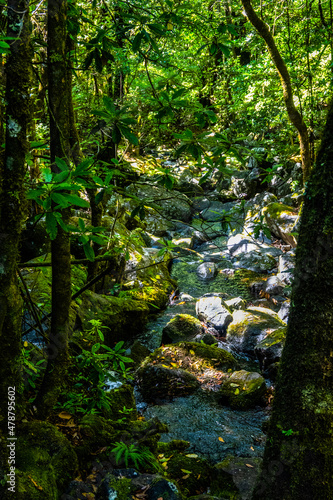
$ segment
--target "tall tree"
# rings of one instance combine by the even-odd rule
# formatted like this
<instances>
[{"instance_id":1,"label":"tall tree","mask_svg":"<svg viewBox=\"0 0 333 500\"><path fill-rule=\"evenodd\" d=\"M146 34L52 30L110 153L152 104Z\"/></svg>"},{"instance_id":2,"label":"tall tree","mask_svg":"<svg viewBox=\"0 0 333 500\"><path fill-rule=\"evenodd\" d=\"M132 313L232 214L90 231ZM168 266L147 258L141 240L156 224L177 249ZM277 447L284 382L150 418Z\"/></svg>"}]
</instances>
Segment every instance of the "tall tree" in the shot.
<instances>
[{"instance_id":1,"label":"tall tree","mask_svg":"<svg viewBox=\"0 0 333 500\"><path fill-rule=\"evenodd\" d=\"M320 149L305 194L296 259L295 279L291 301L291 310L288 324L286 343L283 351L264 459L262 472L252 500L319 500L333 498L333 453L332 444L333 422L333 292L333 150L333 106L331 104Z\"/></svg>"},{"instance_id":2,"label":"tall tree","mask_svg":"<svg viewBox=\"0 0 333 500\"><path fill-rule=\"evenodd\" d=\"M308 179L311 167L311 160L308 130L303 118L294 103L293 96L293 91L289 72L284 60L281 55L276 44L273 36L267 24L258 16L253 8L250 0L241 0L245 11L248 18L263 39L264 39L273 62L275 65L280 77L283 90L283 95L285 104L289 119L296 128L299 136L301 157L303 170L303 178L304 182Z\"/></svg>"},{"instance_id":3,"label":"tall tree","mask_svg":"<svg viewBox=\"0 0 333 500\"><path fill-rule=\"evenodd\" d=\"M65 383L69 360L68 345L68 331L69 313L71 301L71 276L70 235L61 227L57 225L57 236L51 243L52 266L52 312L51 327L47 366L42 386L36 401L39 415L44 417L50 411ZM71 93L68 70L67 17L67 0L48 0L48 34L47 38L48 48L48 89L50 124L50 140L51 168L53 172L58 173L58 168L55 162L56 157L64 159L68 162L71 154L71 140L72 132L70 124L70 116L72 108ZM62 217L65 222L69 214L65 209L62 213Z\"/></svg>"},{"instance_id":4,"label":"tall tree","mask_svg":"<svg viewBox=\"0 0 333 500\"><path fill-rule=\"evenodd\" d=\"M6 118L5 155L4 160L0 167L0 324L0 350L1 354L0 367L0 411L3 419L7 414L8 386L15 386L18 392L21 383L20 378L21 330L22 304L16 276L16 267L18 259L19 243L22 224L25 214L24 192L25 164L25 156L27 152L27 141L26 132L30 117L31 52L29 30L29 3L25 0L9 0L7 4L8 20L7 36L13 39L10 45L10 51L6 65ZM7 425L7 420L2 420L2 424Z\"/></svg>"}]
</instances>

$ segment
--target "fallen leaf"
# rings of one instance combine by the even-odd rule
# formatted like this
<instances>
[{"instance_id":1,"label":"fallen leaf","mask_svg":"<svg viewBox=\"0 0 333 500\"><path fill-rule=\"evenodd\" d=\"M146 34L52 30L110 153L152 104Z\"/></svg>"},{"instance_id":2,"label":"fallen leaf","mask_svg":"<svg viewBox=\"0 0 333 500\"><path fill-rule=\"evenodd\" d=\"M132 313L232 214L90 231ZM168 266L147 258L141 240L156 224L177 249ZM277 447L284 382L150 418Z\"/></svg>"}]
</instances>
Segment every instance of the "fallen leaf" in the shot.
<instances>
[{"instance_id":1,"label":"fallen leaf","mask_svg":"<svg viewBox=\"0 0 333 500\"><path fill-rule=\"evenodd\" d=\"M96 452L92 453L94 452L89 453L92 455L97 455L101 453L102 453L107 450L107 447L101 447L103 448L99 448Z\"/></svg>"},{"instance_id":2,"label":"fallen leaf","mask_svg":"<svg viewBox=\"0 0 333 500\"><path fill-rule=\"evenodd\" d=\"M184 476L183 475L182 479L187 479L189 476L189 474L188 474Z\"/></svg>"},{"instance_id":3,"label":"fallen leaf","mask_svg":"<svg viewBox=\"0 0 333 500\"><path fill-rule=\"evenodd\" d=\"M181 469L181 471L187 474L191 474L193 472L183 469Z\"/></svg>"},{"instance_id":4,"label":"fallen leaf","mask_svg":"<svg viewBox=\"0 0 333 500\"><path fill-rule=\"evenodd\" d=\"M195 355L195 352L192 350L189 351L191 355Z\"/></svg>"},{"instance_id":5,"label":"fallen leaf","mask_svg":"<svg viewBox=\"0 0 333 500\"><path fill-rule=\"evenodd\" d=\"M237 388L234 393L236 395L238 395L240 392L238 388Z\"/></svg>"},{"instance_id":6,"label":"fallen leaf","mask_svg":"<svg viewBox=\"0 0 333 500\"><path fill-rule=\"evenodd\" d=\"M32 482L37 489L41 491L43 491L43 488L36 483L33 478L29 475L28 476L28 477Z\"/></svg>"},{"instance_id":7,"label":"fallen leaf","mask_svg":"<svg viewBox=\"0 0 333 500\"><path fill-rule=\"evenodd\" d=\"M221 442L224 442L224 439L221 437L220 437L217 439Z\"/></svg>"},{"instance_id":8,"label":"fallen leaf","mask_svg":"<svg viewBox=\"0 0 333 500\"><path fill-rule=\"evenodd\" d=\"M253 446L252 445L250 448L253 452L254 450Z\"/></svg>"},{"instance_id":9,"label":"fallen leaf","mask_svg":"<svg viewBox=\"0 0 333 500\"><path fill-rule=\"evenodd\" d=\"M191 458L196 458L199 456L195 454L187 454L186 457Z\"/></svg>"},{"instance_id":10,"label":"fallen leaf","mask_svg":"<svg viewBox=\"0 0 333 500\"><path fill-rule=\"evenodd\" d=\"M254 466L250 464L246 464L246 466L250 468L254 468Z\"/></svg>"},{"instance_id":11,"label":"fallen leaf","mask_svg":"<svg viewBox=\"0 0 333 500\"><path fill-rule=\"evenodd\" d=\"M74 415L72 415L67 412L64 411L58 414L58 416L59 418L68 420L74 417L72 416Z\"/></svg>"}]
</instances>

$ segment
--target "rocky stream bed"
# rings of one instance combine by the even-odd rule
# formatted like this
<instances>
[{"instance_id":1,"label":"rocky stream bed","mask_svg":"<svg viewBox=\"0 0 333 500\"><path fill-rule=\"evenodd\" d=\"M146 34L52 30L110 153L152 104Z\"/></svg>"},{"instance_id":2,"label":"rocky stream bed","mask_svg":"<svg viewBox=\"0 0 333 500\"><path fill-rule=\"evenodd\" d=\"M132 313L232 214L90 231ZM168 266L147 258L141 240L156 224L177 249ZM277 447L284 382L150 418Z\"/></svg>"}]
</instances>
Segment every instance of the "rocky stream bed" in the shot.
<instances>
[{"instance_id":1,"label":"rocky stream bed","mask_svg":"<svg viewBox=\"0 0 333 500\"><path fill-rule=\"evenodd\" d=\"M73 350L82 349L82 331L89 331L92 319L98 318L107 329L105 341L110 346L121 339L126 341L127 353L136 363L135 379L126 386L113 373L104 387L114 404L102 417L87 414L78 425L79 440L71 466L96 471L83 481L72 481L61 499L72 500L84 492L99 500L116 499L179 500L189 498L249 499L260 465L265 443L265 423L269 419L270 406L288 318L290 289L294 264L298 215L297 203L288 190L288 171L281 185L272 185L265 192L254 163L247 173L236 171L227 184L213 179L202 187L191 169L174 163L173 167L179 178L174 190L169 191L144 176L125 190L136 197L111 199L103 223L110 231L110 240L116 234L129 241L126 247L128 254L121 291L116 290L112 277L104 279L99 289L87 291L73 304L71 320L74 332L70 341ZM124 466L120 470L110 458L108 444L121 441L145 446L157 454L167 478L152 470L150 474L143 474ZM39 302L50 293L49 267L41 270L27 269L24 274L33 299ZM82 269L76 267L72 277L77 290L84 285L86 277ZM138 205L138 200L146 200L144 221L130 215ZM124 418L123 406L134 408L131 415ZM44 312L48 312L50 304L44 299ZM105 466L96 466L96 455ZM36 342L33 331L27 339Z\"/></svg>"}]
</instances>

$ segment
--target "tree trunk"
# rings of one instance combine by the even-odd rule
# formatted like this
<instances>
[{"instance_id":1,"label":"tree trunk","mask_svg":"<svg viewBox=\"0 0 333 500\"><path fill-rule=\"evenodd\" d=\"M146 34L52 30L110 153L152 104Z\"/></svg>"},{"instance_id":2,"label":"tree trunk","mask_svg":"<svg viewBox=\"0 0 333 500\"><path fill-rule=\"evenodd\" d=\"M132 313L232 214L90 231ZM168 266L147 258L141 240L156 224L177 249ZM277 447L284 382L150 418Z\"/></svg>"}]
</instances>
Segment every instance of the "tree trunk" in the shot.
<instances>
[{"instance_id":1,"label":"tree trunk","mask_svg":"<svg viewBox=\"0 0 333 500\"><path fill-rule=\"evenodd\" d=\"M68 327L71 298L70 234L58 226L58 234L51 244L52 264L52 312L50 342L47 348L48 358L46 371L42 385L36 401L39 416L44 417L50 412L57 399L59 394L66 385L66 375L69 363L68 342ZM66 43L67 37L67 28L66 24L67 12L67 0L49 0L48 5L48 85L50 124L50 150L53 173L58 171L54 162L56 157L64 158L68 162L71 154L70 139L72 131L70 125L71 97L71 88L68 88L68 56ZM69 214L68 209L63 211L63 221L68 220Z\"/></svg>"},{"instance_id":2,"label":"tree trunk","mask_svg":"<svg viewBox=\"0 0 333 500\"><path fill-rule=\"evenodd\" d=\"M333 106L331 105L320 150L306 189L300 229L299 241L296 253L296 266L286 342L283 352L264 457L263 470L252 500L320 500L333 498L333 451L332 444L333 422L333 243Z\"/></svg>"},{"instance_id":3,"label":"tree trunk","mask_svg":"<svg viewBox=\"0 0 333 500\"><path fill-rule=\"evenodd\" d=\"M301 115L294 104L292 87L289 73L286 65L275 43L275 41L267 25L262 19L258 17L251 4L251 0L241 0L248 19L257 30L260 35L265 41L273 62L280 76L285 104L289 119L298 131L303 172L303 182L306 182L310 173L311 165L309 139L307 127Z\"/></svg>"},{"instance_id":4,"label":"tree trunk","mask_svg":"<svg viewBox=\"0 0 333 500\"><path fill-rule=\"evenodd\" d=\"M6 64L6 141L4 162L0 171L2 177L0 203L0 349L1 354L0 365L0 409L2 421L1 426L7 427L8 395L8 386L15 386L17 394L21 385L20 367L22 303L16 276L16 267L18 260L18 252L22 223L25 216L24 190L25 168L25 157L27 150L26 132L30 117L31 55L29 28L29 10L25 0L8 0L8 23L7 36L16 38L11 44L11 51Z\"/></svg>"}]
</instances>

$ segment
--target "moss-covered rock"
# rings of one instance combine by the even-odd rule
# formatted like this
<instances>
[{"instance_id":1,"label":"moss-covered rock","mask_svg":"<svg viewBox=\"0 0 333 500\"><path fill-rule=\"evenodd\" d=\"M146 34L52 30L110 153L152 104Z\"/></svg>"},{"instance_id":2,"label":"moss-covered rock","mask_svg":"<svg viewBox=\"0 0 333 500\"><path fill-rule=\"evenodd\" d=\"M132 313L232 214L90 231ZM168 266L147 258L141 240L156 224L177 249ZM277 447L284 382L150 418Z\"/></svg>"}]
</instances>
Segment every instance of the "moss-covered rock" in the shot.
<instances>
[{"instance_id":1,"label":"moss-covered rock","mask_svg":"<svg viewBox=\"0 0 333 500\"><path fill-rule=\"evenodd\" d=\"M160 399L171 398L178 396L183 396L191 393L199 388L200 384L196 377L192 374L182 369L170 368L161 364L154 365L147 365L139 369L137 375L137 381L141 392L146 401L155 401Z\"/></svg>"},{"instance_id":2,"label":"moss-covered rock","mask_svg":"<svg viewBox=\"0 0 333 500\"><path fill-rule=\"evenodd\" d=\"M233 356L225 350L213 346L195 342L181 342L181 343L164 346L154 351L143 363L137 372L137 378L140 389L147 400L151 400L187 394L191 393L201 386L202 389L210 389L214 386L218 387L230 371L238 368L238 364Z\"/></svg>"},{"instance_id":3,"label":"moss-covered rock","mask_svg":"<svg viewBox=\"0 0 333 500\"><path fill-rule=\"evenodd\" d=\"M138 415L137 413L135 400L133 391L133 387L129 385L122 385L122 386L109 392L108 394L108 398L110 405L110 410L106 411L106 416L108 419L115 420L123 418L126 418L126 420L136 420Z\"/></svg>"},{"instance_id":4,"label":"moss-covered rock","mask_svg":"<svg viewBox=\"0 0 333 500\"><path fill-rule=\"evenodd\" d=\"M108 474L103 481L97 493L96 498L99 500L104 500L108 499L113 500L132 500L132 494L134 490L131 479L124 477L116 477L112 474Z\"/></svg>"},{"instance_id":5,"label":"moss-covered rock","mask_svg":"<svg viewBox=\"0 0 333 500\"><path fill-rule=\"evenodd\" d=\"M258 343L255 349L255 353L259 361L261 369L263 371L267 370L269 366L279 361L281 357L285 341L287 327L283 327L277 329L270 333L262 340Z\"/></svg>"},{"instance_id":6,"label":"moss-covered rock","mask_svg":"<svg viewBox=\"0 0 333 500\"><path fill-rule=\"evenodd\" d=\"M167 466L166 471L169 477L175 480L183 494L187 496L206 491L213 477L214 469L206 460L199 457L193 453L187 453L187 454L178 452L171 455L167 462Z\"/></svg>"},{"instance_id":7,"label":"moss-covered rock","mask_svg":"<svg viewBox=\"0 0 333 500\"><path fill-rule=\"evenodd\" d=\"M144 359L150 355L150 351L146 346L142 344L137 340L136 340L132 346L130 348L129 352L127 353L129 357L133 360L135 368L136 367L137 367L142 363Z\"/></svg>"},{"instance_id":8,"label":"moss-covered rock","mask_svg":"<svg viewBox=\"0 0 333 500\"><path fill-rule=\"evenodd\" d=\"M157 453L169 456L174 452L177 451L184 451L188 449L190 445L191 444L187 441L181 440L172 440L172 441L165 443L167 442L159 442L157 446Z\"/></svg>"},{"instance_id":9,"label":"moss-covered rock","mask_svg":"<svg viewBox=\"0 0 333 500\"><path fill-rule=\"evenodd\" d=\"M279 317L277 313L267 308L254 307L250 307L244 311L242 310L234 311L232 323L228 326L227 335L226 337L228 342L241 351L254 355L254 350L257 344L266 337L269 332L285 326L285 324Z\"/></svg>"},{"instance_id":10,"label":"moss-covered rock","mask_svg":"<svg viewBox=\"0 0 333 500\"><path fill-rule=\"evenodd\" d=\"M282 239L286 243L292 246L293 248L296 247L296 240L294 235L292 234L294 225L295 225L298 215L293 207L290 207L276 202L274 202L263 208L262 212L265 216L265 220L272 233L277 237Z\"/></svg>"},{"instance_id":11,"label":"moss-covered rock","mask_svg":"<svg viewBox=\"0 0 333 500\"><path fill-rule=\"evenodd\" d=\"M230 496L227 495L223 495L218 485L213 481L211 489L212 493L220 497L220 494L227 499L233 500L250 499L262 464L262 458L257 457L253 458L249 457L240 457L228 456L221 462L215 465L215 468L218 475L222 473L228 475L231 482L230 486L234 489L234 496L230 492Z\"/></svg>"},{"instance_id":12,"label":"moss-covered rock","mask_svg":"<svg viewBox=\"0 0 333 500\"><path fill-rule=\"evenodd\" d=\"M16 443L16 491L14 495L7 490L3 498L9 499L14 498L18 500L58 500L73 476L78 466L77 456L73 448L65 436L59 432L57 428L50 423L37 421L21 424L18 429L18 439Z\"/></svg>"},{"instance_id":13,"label":"moss-covered rock","mask_svg":"<svg viewBox=\"0 0 333 500\"><path fill-rule=\"evenodd\" d=\"M258 372L248 372L243 369L232 374L229 379L225 381L220 391L221 401L224 403L229 404L232 408L245 410L255 406L261 403L266 390L265 380Z\"/></svg>"},{"instance_id":14,"label":"moss-covered rock","mask_svg":"<svg viewBox=\"0 0 333 500\"><path fill-rule=\"evenodd\" d=\"M205 331L200 321L196 318L188 314L176 314L163 329L162 342L164 344L185 340L189 340L198 335L202 334Z\"/></svg>"},{"instance_id":15,"label":"moss-covered rock","mask_svg":"<svg viewBox=\"0 0 333 500\"><path fill-rule=\"evenodd\" d=\"M132 193L141 199L146 199L154 203L160 212L168 219L174 219L188 222L191 218L191 201L185 194L175 191L169 191L164 188L151 185L130 185L127 189L129 193Z\"/></svg>"},{"instance_id":16,"label":"moss-covered rock","mask_svg":"<svg viewBox=\"0 0 333 500\"><path fill-rule=\"evenodd\" d=\"M98 294L88 290L82 294L82 302L78 314L80 320L83 328L89 330L91 327L90 320L97 319L101 321L103 325L110 329L105 331L105 343L112 347L115 341L127 338L128 339L133 337L141 331L143 326L147 320L149 308L146 303L130 299Z\"/></svg>"}]
</instances>

